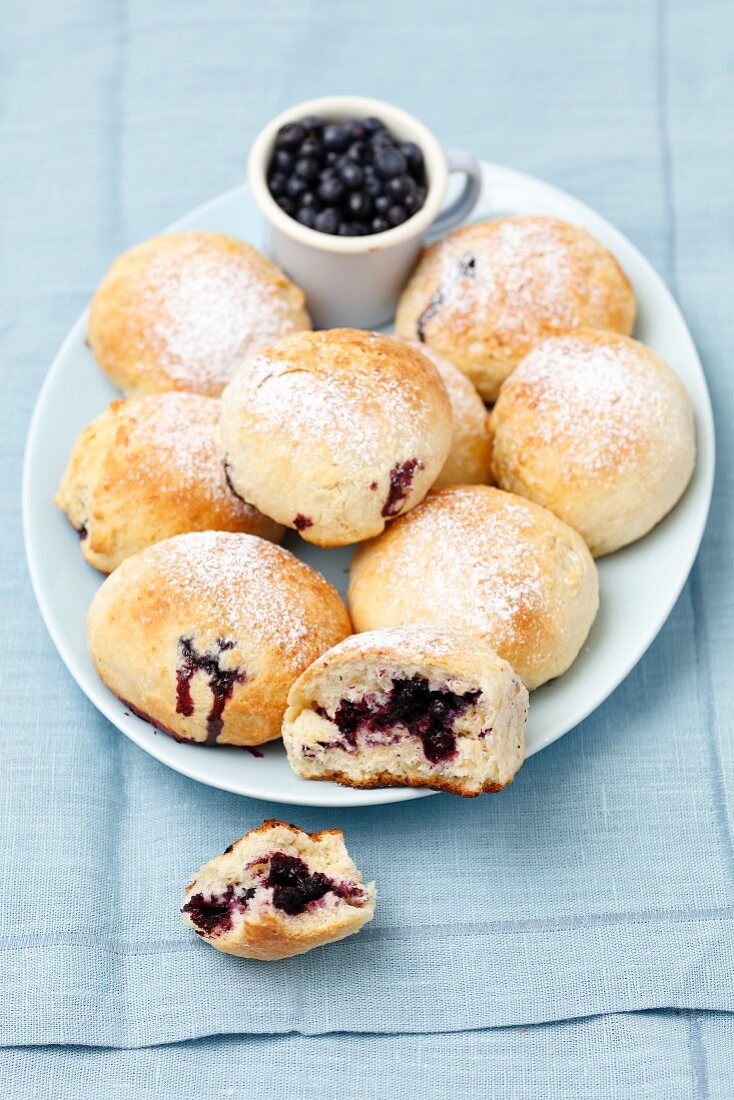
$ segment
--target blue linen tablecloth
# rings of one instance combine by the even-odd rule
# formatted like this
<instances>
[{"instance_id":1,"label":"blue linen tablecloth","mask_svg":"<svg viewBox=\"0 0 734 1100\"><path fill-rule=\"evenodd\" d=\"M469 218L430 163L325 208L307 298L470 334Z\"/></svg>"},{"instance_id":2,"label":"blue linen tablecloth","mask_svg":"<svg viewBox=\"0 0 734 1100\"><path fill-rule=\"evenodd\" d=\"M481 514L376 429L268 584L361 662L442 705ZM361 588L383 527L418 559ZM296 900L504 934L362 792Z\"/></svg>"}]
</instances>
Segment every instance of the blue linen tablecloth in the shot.
<instances>
[{"instance_id":1,"label":"blue linen tablecloth","mask_svg":"<svg viewBox=\"0 0 734 1100\"><path fill-rule=\"evenodd\" d=\"M0 915L0 1057L8 1096L180 1095L197 1090L216 1097L466 1095L500 1088L508 1096L733 1096L734 886L730 664L734 641L730 577L733 437L730 406L734 129L731 125L732 11L721 1L532 2L337 5L282 0L278 3L8 0L0 40L0 340L3 373L0 580L3 603L0 805L3 902ZM392 807L338 812L282 808L208 789L165 769L110 728L71 681L45 632L23 566L18 493L24 438L35 395L58 344L115 253L242 178L248 144L262 123L290 102L335 90L390 98L421 116L446 143L545 177L599 209L647 254L675 291L698 343L718 413L719 471L714 507L701 555L671 618L642 662L600 710L563 740L530 760L508 792L470 803L443 796ZM378 918L359 938L278 966L241 962L208 950L178 923L178 899L191 871L248 828L274 814L309 828L342 826L358 864L379 883Z\"/></svg>"}]
</instances>

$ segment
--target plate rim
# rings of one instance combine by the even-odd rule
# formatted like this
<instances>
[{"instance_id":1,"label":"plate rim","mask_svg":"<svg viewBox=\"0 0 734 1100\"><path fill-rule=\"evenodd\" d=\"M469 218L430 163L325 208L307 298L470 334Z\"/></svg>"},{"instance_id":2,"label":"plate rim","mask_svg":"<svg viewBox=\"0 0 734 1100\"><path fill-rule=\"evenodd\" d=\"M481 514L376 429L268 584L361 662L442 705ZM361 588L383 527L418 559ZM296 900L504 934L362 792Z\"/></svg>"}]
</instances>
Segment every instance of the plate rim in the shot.
<instances>
[{"instance_id":1,"label":"plate rim","mask_svg":"<svg viewBox=\"0 0 734 1100\"><path fill-rule=\"evenodd\" d=\"M112 694L100 683L93 683L77 665L62 631L56 625L42 585L37 549L31 537L31 466L47 395L70 347L85 337L89 308L87 304L71 326L52 359L38 391L28 426L23 454L22 491L22 522L25 557L37 606L50 637L69 674L96 709L121 733L160 763L204 785L246 797L288 805L348 809L397 803L435 795L437 791L399 787L352 791L355 800L347 802L330 797L328 784L313 783L314 793L296 797L238 788L200 773L183 758L173 764L155 744L136 739L128 730L119 726L112 708ZM688 540L688 552L681 556L673 585L669 583L663 611L640 634L622 666L623 673L614 672L605 683L602 697L592 705L582 704L572 712L565 730L539 739L528 758L568 734L608 700L642 658L667 621L685 585L700 550L711 507L716 467L716 435L711 398L704 369L688 324L667 283L637 246L605 217L567 191L521 170L481 159L483 175L498 173L511 185L514 180L524 187L539 188L552 199L574 206L584 218L602 224L605 236L616 238L655 283L680 322L687 341L686 354L694 360L703 384L699 409L699 431L708 444L709 460L704 468L700 461L701 447L697 448L697 476L704 479L698 490L705 495L705 506L700 510L694 536ZM245 180L194 206L159 232L174 232L193 220L204 219L210 210L238 196L250 193Z\"/></svg>"}]
</instances>

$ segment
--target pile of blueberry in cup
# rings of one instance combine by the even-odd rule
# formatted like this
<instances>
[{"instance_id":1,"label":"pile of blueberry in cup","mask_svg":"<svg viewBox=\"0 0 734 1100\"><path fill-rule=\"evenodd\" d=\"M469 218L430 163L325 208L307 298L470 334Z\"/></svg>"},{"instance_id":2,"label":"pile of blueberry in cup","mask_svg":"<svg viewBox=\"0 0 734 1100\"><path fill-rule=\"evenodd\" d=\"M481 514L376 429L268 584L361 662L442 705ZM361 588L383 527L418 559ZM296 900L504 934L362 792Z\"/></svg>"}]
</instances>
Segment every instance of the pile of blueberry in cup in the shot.
<instances>
[{"instance_id":1,"label":"pile of blueberry in cup","mask_svg":"<svg viewBox=\"0 0 734 1100\"><path fill-rule=\"evenodd\" d=\"M274 151L268 167L267 180L270 192L282 210L306 227L332 235L357 236L380 233L402 224L424 205L427 189L423 154L418 145L409 141L401 141L389 132L380 119L374 117L332 122L313 116L282 125L277 134Z\"/></svg>"}]
</instances>

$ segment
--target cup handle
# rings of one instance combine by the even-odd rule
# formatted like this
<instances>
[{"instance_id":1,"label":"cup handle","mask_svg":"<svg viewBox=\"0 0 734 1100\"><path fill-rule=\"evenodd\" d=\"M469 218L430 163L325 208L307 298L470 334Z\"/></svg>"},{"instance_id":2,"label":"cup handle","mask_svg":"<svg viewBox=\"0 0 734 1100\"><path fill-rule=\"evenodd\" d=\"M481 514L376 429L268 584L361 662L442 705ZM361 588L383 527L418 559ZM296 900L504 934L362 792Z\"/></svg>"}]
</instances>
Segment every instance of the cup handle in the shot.
<instances>
[{"instance_id":1,"label":"cup handle","mask_svg":"<svg viewBox=\"0 0 734 1100\"><path fill-rule=\"evenodd\" d=\"M442 233L464 219L474 208L479 198L482 184L481 166L474 156L460 150L447 150L445 154L449 173L458 172L463 172L466 177L464 186L458 198L439 214L430 227L431 234Z\"/></svg>"}]
</instances>

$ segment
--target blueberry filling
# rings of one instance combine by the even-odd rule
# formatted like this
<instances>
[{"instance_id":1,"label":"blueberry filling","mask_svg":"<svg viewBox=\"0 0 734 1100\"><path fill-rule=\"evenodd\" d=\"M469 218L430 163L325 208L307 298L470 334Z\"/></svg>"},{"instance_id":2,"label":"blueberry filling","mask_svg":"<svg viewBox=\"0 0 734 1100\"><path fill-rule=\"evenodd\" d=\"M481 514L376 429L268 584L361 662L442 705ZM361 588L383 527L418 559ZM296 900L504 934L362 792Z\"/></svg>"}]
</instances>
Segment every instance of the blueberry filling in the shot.
<instances>
[{"instance_id":1,"label":"blueberry filling","mask_svg":"<svg viewBox=\"0 0 734 1100\"><path fill-rule=\"evenodd\" d=\"M207 744L215 744L223 728L223 713L227 702L231 699L235 684L243 682L246 677L245 671L234 669L223 669L220 664L221 654L234 647L235 642L217 639L215 653L199 653L195 648L191 638L183 637L178 641L182 659L176 673L177 685L176 712L188 718L194 714L195 708L190 686L194 675L201 670L209 677L209 687L212 693L212 704L207 719Z\"/></svg>"},{"instance_id":2,"label":"blueberry filling","mask_svg":"<svg viewBox=\"0 0 734 1100\"><path fill-rule=\"evenodd\" d=\"M473 278L476 274L476 257L470 254L467 254L458 259L459 273L461 277L465 277Z\"/></svg>"},{"instance_id":3,"label":"blueberry filling","mask_svg":"<svg viewBox=\"0 0 734 1100\"><path fill-rule=\"evenodd\" d=\"M236 895L234 884L229 884L224 893L215 897L206 897L200 893L193 895L180 911L188 914L196 927L197 934L212 937L221 935L231 930L233 921L233 912L243 912L255 891L254 887L246 889L242 895Z\"/></svg>"},{"instance_id":4,"label":"blueberry filling","mask_svg":"<svg viewBox=\"0 0 734 1100\"><path fill-rule=\"evenodd\" d=\"M88 536L88 531L86 525L82 524L77 530L80 541L84 541Z\"/></svg>"},{"instance_id":5,"label":"blueberry filling","mask_svg":"<svg viewBox=\"0 0 734 1100\"><path fill-rule=\"evenodd\" d=\"M373 693L356 700L341 699L332 717L321 707L315 707L316 713L334 723L342 735L343 743L329 746L353 750L358 747L358 736L391 733L396 725L405 727L409 734L420 738L426 758L433 764L452 758L457 750L457 735L453 725L482 694L479 690L459 694L446 689L431 690L426 677L417 674L410 678L395 679L389 692L380 701Z\"/></svg>"},{"instance_id":6,"label":"blueberry filling","mask_svg":"<svg viewBox=\"0 0 734 1100\"><path fill-rule=\"evenodd\" d=\"M414 458L398 464L390 471L390 486L387 499L381 513L383 517L392 517L398 514L404 501L409 494L415 471L423 469L423 463L419 460Z\"/></svg>"},{"instance_id":7,"label":"blueberry filling","mask_svg":"<svg viewBox=\"0 0 734 1100\"><path fill-rule=\"evenodd\" d=\"M330 892L351 904L361 904L364 899L363 890L355 883L345 882L337 883L323 873L310 871L306 863L298 857L281 852L276 852L253 861L248 867L267 864L267 874L258 881L258 885L271 889L273 906L290 916L300 915L312 904ZM180 910L190 916L199 935L218 936L232 929L234 913L243 913L256 892L255 885L243 889L230 883L221 895L206 897L201 893L194 894ZM233 844L225 850L225 854L232 852Z\"/></svg>"},{"instance_id":8,"label":"blueberry filling","mask_svg":"<svg viewBox=\"0 0 734 1100\"><path fill-rule=\"evenodd\" d=\"M416 334L421 343L426 341L426 325L434 317L446 300L450 284L439 287L430 298L426 307L419 316L416 323ZM473 278L476 274L476 257L470 254L466 254L458 259L458 278ZM455 282L455 277L451 282Z\"/></svg>"},{"instance_id":9,"label":"blueberry filling","mask_svg":"<svg viewBox=\"0 0 734 1100\"><path fill-rule=\"evenodd\" d=\"M339 236L359 236L383 232L403 223L424 205L427 193L427 178L422 150L413 142L401 141L386 129L381 120L371 118L328 122L314 115L282 126L276 137L275 147L268 166L267 180L270 193L282 210L308 228Z\"/></svg>"},{"instance_id":10,"label":"blueberry filling","mask_svg":"<svg viewBox=\"0 0 734 1100\"><path fill-rule=\"evenodd\" d=\"M294 520L294 525L298 532L313 526L313 519L298 512Z\"/></svg>"},{"instance_id":11,"label":"blueberry filling","mask_svg":"<svg viewBox=\"0 0 734 1100\"><path fill-rule=\"evenodd\" d=\"M431 297L426 307L419 316L416 323L416 335L421 342L425 342L426 338L426 325L438 311L444 302L444 293L440 288Z\"/></svg>"},{"instance_id":12,"label":"blueberry filling","mask_svg":"<svg viewBox=\"0 0 734 1100\"><path fill-rule=\"evenodd\" d=\"M264 881L264 885L273 888L272 900L275 907L292 916L300 914L313 902L319 900L327 893L335 890L335 882L320 872L310 872L305 862L298 857L276 852L271 856L268 876Z\"/></svg>"},{"instance_id":13,"label":"blueberry filling","mask_svg":"<svg viewBox=\"0 0 734 1100\"><path fill-rule=\"evenodd\" d=\"M231 468L229 464L225 459L223 466L225 479L227 485L232 494L243 503L247 503L235 489L231 479Z\"/></svg>"}]
</instances>

